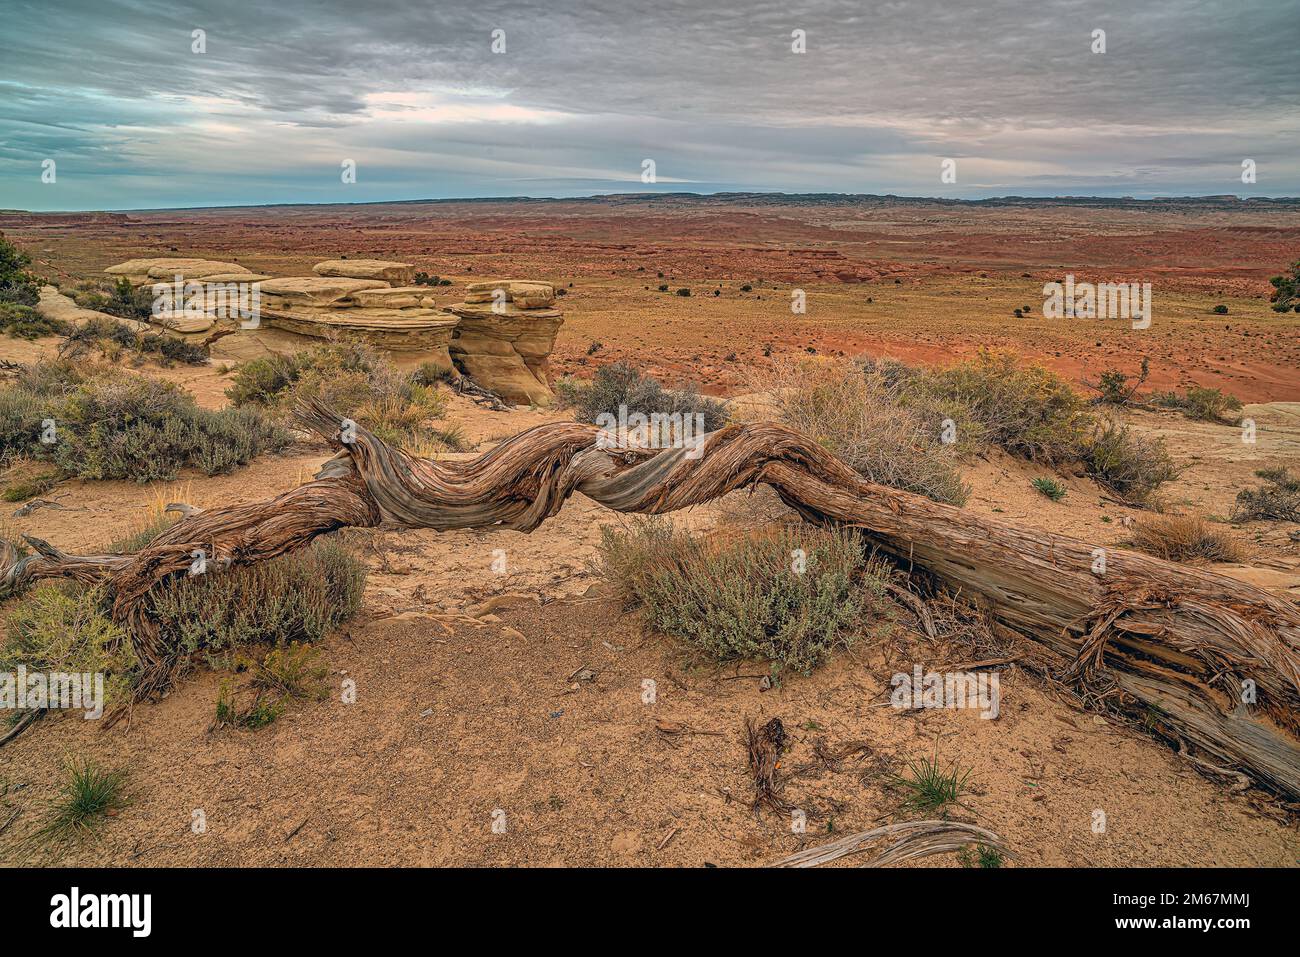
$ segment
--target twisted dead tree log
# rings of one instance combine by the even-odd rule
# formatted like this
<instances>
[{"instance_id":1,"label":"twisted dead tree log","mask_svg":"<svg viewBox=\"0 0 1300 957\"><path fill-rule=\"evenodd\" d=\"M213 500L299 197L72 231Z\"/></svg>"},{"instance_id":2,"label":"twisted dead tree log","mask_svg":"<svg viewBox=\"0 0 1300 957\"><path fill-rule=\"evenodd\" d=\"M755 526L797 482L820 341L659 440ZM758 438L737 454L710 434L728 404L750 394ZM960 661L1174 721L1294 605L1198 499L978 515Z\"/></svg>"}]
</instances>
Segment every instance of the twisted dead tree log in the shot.
<instances>
[{"instance_id":1,"label":"twisted dead tree log","mask_svg":"<svg viewBox=\"0 0 1300 957\"><path fill-rule=\"evenodd\" d=\"M555 513L575 491L619 512L664 513L709 501L736 489L766 483L807 521L856 527L880 549L987 603L1000 626L1035 641L1041 669L1069 684L1089 703L1105 702L1135 716L1185 749L1196 748L1205 767L1227 764L1288 797L1300 797L1300 607L1252 586L1214 573L993 520L864 480L818 444L775 423L731 425L680 448L651 452L599 448L596 426L558 422L529 429L470 462L429 462L390 447L362 428L308 484L263 502L189 514L133 555L72 556L32 538L35 555L0 555L0 597L41 578L60 577L105 584L112 592L114 617L128 628L146 672L143 694L164 688L175 657L146 613L148 592L163 579L185 574L199 550L211 568L253 564L299 548L321 534L349 526L438 529L498 527L529 532ZM318 404L299 409L303 423L338 443L344 420Z\"/></svg>"}]
</instances>

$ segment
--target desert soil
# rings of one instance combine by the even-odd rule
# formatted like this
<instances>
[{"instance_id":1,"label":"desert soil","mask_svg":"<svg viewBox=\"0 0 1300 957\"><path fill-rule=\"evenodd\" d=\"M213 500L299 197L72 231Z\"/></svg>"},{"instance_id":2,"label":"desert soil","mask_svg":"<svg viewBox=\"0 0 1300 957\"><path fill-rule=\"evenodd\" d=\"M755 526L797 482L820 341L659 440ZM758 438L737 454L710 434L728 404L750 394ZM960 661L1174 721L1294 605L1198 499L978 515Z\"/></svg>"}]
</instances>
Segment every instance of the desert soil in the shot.
<instances>
[{"instance_id":1,"label":"desert soil","mask_svg":"<svg viewBox=\"0 0 1300 957\"><path fill-rule=\"evenodd\" d=\"M763 692L761 665L699 666L671 640L648 634L611 594L598 566L599 529L625 520L578 496L537 532L355 532L370 574L362 613L322 644L332 694L324 701L299 704L262 731L210 730L220 675L200 672L111 731L73 717L46 721L0 751L0 824L0 861L7 863L257 865L475 864L758 865L842 833L915 817L888 782L911 762L934 754L971 769L969 792L952 814L1000 833L1018 855L1011 865L1296 865L1300 849L1295 823L1262 800L1201 776L1165 745L1075 708L1014 664L999 669L1003 705L995 721L967 711L900 712L888 706L889 676L914 664L955 671L971 660L961 649L927 644L899 622L888 640L859 644L807 678L794 676ZM123 482L66 483L51 496L64 506L6 522L73 550L92 548L141 526L157 502L181 499L203 507L269 495L301 483L330 455L323 445L302 445L229 476L150 487ZM1147 415L1135 423L1168 435L1176 455L1192 464L1174 493L1208 512L1222 511L1254 467L1298 458L1300 406L1256 406L1262 440L1249 460L1240 459L1236 430ZM1027 484L1040 471L997 455L969 464L973 509L1114 545L1124 540L1123 509L1076 476L1064 501L1046 504ZM130 772L130 803L90 841L55 850L25 846L73 753ZM787 767L810 767L787 784L785 797L809 814L808 832L796 836L785 816L754 810L742 736L743 719L781 717L792 738ZM1264 562L1225 568L1286 594L1300 595L1300 552L1279 530L1253 548ZM779 521L780 505L759 494L739 493L676 518L697 529ZM559 412L491 413L453 396L451 415L481 448ZM815 754L861 743L867 748L837 763L820 764ZM198 393L220 396L222 377L207 369ZM356 682L357 703L344 705L338 692L347 677ZM641 700L645 678L657 685L654 704ZM496 549L506 552L506 575L491 568ZM204 834L190 829L196 809L207 817ZM1106 813L1105 834L1092 830L1096 810ZM505 834L491 830L498 809L505 814ZM664 734L660 720L691 730Z\"/></svg>"}]
</instances>

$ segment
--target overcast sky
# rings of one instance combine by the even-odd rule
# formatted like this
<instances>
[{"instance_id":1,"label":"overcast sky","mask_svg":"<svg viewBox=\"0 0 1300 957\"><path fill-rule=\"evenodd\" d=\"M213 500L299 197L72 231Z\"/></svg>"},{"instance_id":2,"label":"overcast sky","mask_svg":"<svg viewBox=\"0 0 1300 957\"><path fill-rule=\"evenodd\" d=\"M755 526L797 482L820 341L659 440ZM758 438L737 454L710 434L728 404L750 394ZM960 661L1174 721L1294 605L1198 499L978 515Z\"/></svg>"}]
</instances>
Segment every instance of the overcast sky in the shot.
<instances>
[{"instance_id":1,"label":"overcast sky","mask_svg":"<svg viewBox=\"0 0 1300 957\"><path fill-rule=\"evenodd\" d=\"M1300 195L1300 0L1006 0L735 2L606 1L336 2L209 0L0 0L0 207L51 210L524 195L567 196L647 190L853 192L978 198L1001 195ZM1244 159L1256 161L1257 183L1242 183ZM944 159L955 160L956 183L940 180ZM356 163L356 183L342 183L343 161ZM806 32L806 53L791 52L795 30ZM654 160L656 183L641 182L645 159ZM1105 30L1105 53L1093 53L1093 30ZM195 29L205 30L206 52L193 52ZM41 182L45 160L54 160L54 183ZM492 51L495 30L504 31L504 53Z\"/></svg>"}]
</instances>

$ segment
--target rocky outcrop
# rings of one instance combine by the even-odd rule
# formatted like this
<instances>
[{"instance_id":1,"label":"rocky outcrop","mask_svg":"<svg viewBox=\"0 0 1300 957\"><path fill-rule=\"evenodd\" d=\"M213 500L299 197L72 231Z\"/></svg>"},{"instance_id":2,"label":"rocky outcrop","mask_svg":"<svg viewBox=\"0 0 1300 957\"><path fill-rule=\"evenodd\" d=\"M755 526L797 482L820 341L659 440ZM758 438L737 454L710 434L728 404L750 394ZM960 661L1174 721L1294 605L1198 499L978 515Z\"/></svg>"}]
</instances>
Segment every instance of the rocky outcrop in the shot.
<instances>
[{"instance_id":1,"label":"rocky outcrop","mask_svg":"<svg viewBox=\"0 0 1300 957\"><path fill-rule=\"evenodd\" d=\"M212 277L222 276L226 281L254 281L252 271L236 263L190 258L165 257L134 259L103 270L107 275L126 278L136 285L146 285L164 281L174 281L178 275L184 280L207 280L212 281Z\"/></svg>"},{"instance_id":2,"label":"rocky outcrop","mask_svg":"<svg viewBox=\"0 0 1300 957\"><path fill-rule=\"evenodd\" d=\"M376 260L331 260L316 264L312 269L318 276L381 280L388 284L405 285L412 283L414 279L414 267L409 264L397 262Z\"/></svg>"},{"instance_id":3,"label":"rocky outcrop","mask_svg":"<svg viewBox=\"0 0 1300 957\"><path fill-rule=\"evenodd\" d=\"M514 404L549 405L555 397L550 385L549 356L563 319L561 312L553 307L555 299L554 287L549 284L519 280L497 280L471 284L467 289L466 301L449 307L448 311L461 318L449 348L453 361L477 382Z\"/></svg>"},{"instance_id":4,"label":"rocky outcrop","mask_svg":"<svg viewBox=\"0 0 1300 957\"><path fill-rule=\"evenodd\" d=\"M258 284L263 319L271 326L304 335L324 338L337 333L359 335L379 348L402 353L421 353L424 360L448 370L453 369L447 346L459 319L437 308L426 287L392 287L380 280L317 276L273 279Z\"/></svg>"},{"instance_id":5,"label":"rocky outcrop","mask_svg":"<svg viewBox=\"0 0 1300 957\"><path fill-rule=\"evenodd\" d=\"M38 313L48 319L65 322L79 327L92 319L103 319L122 324L137 332L152 331L147 323L121 318L79 306L69 297L60 293L56 287L47 285L42 287L39 292L39 300L35 307Z\"/></svg>"}]
</instances>

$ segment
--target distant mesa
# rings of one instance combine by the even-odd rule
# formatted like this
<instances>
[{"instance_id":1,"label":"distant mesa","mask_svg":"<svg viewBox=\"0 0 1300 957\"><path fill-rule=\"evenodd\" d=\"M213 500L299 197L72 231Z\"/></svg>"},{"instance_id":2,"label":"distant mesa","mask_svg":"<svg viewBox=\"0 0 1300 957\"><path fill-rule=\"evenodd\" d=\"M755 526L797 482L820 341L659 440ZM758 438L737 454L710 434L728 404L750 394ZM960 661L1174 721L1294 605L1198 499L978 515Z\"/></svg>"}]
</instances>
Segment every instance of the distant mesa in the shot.
<instances>
[{"instance_id":1,"label":"distant mesa","mask_svg":"<svg viewBox=\"0 0 1300 957\"><path fill-rule=\"evenodd\" d=\"M464 373L513 404L549 405L553 400L548 360L564 316L555 306L556 294L553 284L525 279L482 280L467 285L463 301L447 307L437 305L432 287L414 284L415 270L411 264L379 260L328 260L315 265L311 276L269 277L235 263L189 258L133 259L104 270L109 276L124 277L139 286L181 279L202 284L249 283L258 291L260 316L265 325L299 335L321 338L339 334L359 336L375 346L413 361L430 362L454 375ZM205 332L216 320L186 309L157 313L155 323L179 334ZM77 307L69 300L56 308Z\"/></svg>"}]
</instances>

